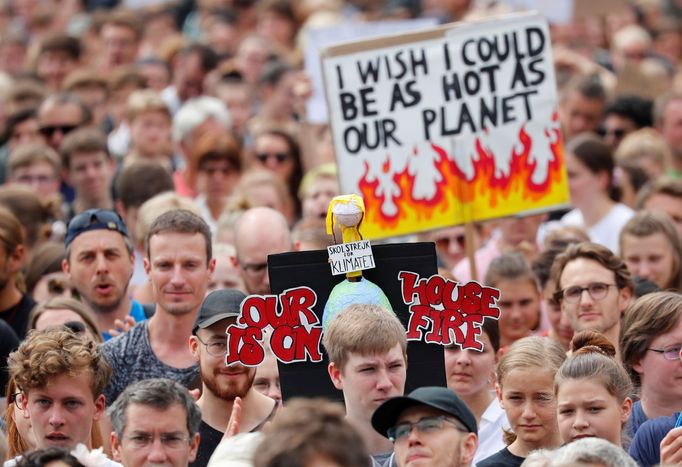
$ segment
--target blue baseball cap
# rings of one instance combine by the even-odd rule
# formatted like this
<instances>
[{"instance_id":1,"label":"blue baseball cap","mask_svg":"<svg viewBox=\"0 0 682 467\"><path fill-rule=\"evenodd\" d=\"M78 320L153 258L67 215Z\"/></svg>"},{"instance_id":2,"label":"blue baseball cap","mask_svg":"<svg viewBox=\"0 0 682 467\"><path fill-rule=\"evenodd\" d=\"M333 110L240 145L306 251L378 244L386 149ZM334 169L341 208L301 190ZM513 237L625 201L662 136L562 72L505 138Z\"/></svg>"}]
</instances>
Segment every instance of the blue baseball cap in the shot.
<instances>
[{"instance_id":1,"label":"blue baseball cap","mask_svg":"<svg viewBox=\"0 0 682 467\"><path fill-rule=\"evenodd\" d=\"M65 240L65 247L68 247L75 238L82 233L93 230L109 230L118 232L125 237L129 237L127 229L122 219L115 211L100 209L88 209L72 218L68 225Z\"/></svg>"}]
</instances>

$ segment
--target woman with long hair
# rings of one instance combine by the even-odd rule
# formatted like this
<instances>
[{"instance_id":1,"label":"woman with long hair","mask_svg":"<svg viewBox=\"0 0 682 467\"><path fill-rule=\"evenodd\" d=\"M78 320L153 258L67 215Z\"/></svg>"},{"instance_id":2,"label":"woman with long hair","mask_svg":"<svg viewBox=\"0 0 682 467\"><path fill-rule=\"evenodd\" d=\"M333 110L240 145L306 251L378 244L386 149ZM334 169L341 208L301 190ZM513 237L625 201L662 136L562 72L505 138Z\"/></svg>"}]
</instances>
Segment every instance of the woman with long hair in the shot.
<instances>
[{"instance_id":1,"label":"woman with long hair","mask_svg":"<svg viewBox=\"0 0 682 467\"><path fill-rule=\"evenodd\" d=\"M671 290L678 291L682 290L682 242L672 221L666 214L655 212L643 211L636 214L623 228L620 235L620 254L633 276L638 276L653 282L662 290Z\"/></svg>"},{"instance_id":2,"label":"woman with long hair","mask_svg":"<svg viewBox=\"0 0 682 467\"><path fill-rule=\"evenodd\" d=\"M622 228L634 214L633 210L618 202L619 194L613 182L613 175L615 164L610 147L593 134L581 134L572 139L566 146L566 165L571 203L574 208L561 219L561 223L585 228L592 242L601 244L616 252L618 251L618 237Z\"/></svg>"}]
</instances>

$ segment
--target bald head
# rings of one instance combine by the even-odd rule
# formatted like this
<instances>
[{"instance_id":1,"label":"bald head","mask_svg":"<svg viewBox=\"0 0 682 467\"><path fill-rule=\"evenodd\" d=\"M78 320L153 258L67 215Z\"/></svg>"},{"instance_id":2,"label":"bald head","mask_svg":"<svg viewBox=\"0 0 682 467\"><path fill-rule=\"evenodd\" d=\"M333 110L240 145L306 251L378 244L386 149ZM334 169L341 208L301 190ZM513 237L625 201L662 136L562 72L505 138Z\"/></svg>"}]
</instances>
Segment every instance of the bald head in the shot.
<instances>
[{"instance_id":1,"label":"bald head","mask_svg":"<svg viewBox=\"0 0 682 467\"><path fill-rule=\"evenodd\" d=\"M289 228L285 217L278 211L265 207L256 207L248 210L241 215L235 227L235 242L237 263L246 288L249 294L270 294L269 278L267 272L267 255L292 251L293 245Z\"/></svg>"}]
</instances>

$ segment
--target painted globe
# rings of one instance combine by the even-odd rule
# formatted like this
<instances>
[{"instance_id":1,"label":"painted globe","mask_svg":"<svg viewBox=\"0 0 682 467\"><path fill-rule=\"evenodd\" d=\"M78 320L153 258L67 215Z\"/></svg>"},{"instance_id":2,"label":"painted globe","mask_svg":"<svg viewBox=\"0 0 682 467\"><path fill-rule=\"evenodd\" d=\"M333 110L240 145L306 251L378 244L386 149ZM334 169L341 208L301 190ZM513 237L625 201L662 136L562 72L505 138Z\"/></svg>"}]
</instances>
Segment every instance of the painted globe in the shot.
<instances>
[{"instance_id":1,"label":"painted globe","mask_svg":"<svg viewBox=\"0 0 682 467\"><path fill-rule=\"evenodd\" d=\"M325 331L329 324L337 314L349 306L355 304L366 304L379 305L393 312L390 302L382 290L374 283L362 277L360 281L356 282L351 282L346 279L334 287L324 307L322 324Z\"/></svg>"}]
</instances>

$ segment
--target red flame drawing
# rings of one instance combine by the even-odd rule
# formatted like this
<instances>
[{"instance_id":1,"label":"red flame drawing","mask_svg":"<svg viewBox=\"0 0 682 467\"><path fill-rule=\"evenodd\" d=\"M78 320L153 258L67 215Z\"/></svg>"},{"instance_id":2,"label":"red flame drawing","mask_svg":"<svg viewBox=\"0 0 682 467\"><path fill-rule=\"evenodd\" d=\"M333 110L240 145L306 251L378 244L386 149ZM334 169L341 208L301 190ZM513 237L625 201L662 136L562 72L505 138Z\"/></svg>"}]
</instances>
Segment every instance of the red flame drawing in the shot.
<instances>
[{"instance_id":1,"label":"red flame drawing","mask_svg":"<svg viewBox=\"0 0 682 467\"><path fill-rule=\"evenodd\" d=\"M408 163L403 170L393 174L392 179L398 189L391 192L391 200L397 207L395 215L389 215L382 211L382 206L386 200L386 190L379 190L379 178L369 176L370 166L365 160L365 171L359 182L360 193L365 201L367 221L383 230L394 230L399 223L417 223L464 209L496 209L503 203L526 204L541 201L565 175L563 169L563 148L557 125L545 132L553 156L547 167L547 177L539 183L532 181L537 162L531 158L533 139L526 131L525 126L521 126L517 135L518 143L514 145L511 154L508 171L497 170L495 156L485 148L480 138L476 138L475 145L476 156L473 161L474 175L470 180L441 146L431 144L431 149L436 152L435 165L442 178L436 182L435 195L427 200L414 198L415 176L408 173ZM389 174L391 169L390 155L381 167L384 174ZM556 123L559 117L555 114L552 120Z\"/></svg>"}]
</instances>

